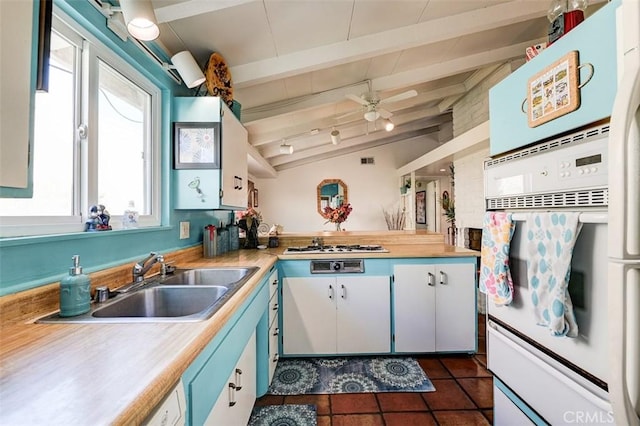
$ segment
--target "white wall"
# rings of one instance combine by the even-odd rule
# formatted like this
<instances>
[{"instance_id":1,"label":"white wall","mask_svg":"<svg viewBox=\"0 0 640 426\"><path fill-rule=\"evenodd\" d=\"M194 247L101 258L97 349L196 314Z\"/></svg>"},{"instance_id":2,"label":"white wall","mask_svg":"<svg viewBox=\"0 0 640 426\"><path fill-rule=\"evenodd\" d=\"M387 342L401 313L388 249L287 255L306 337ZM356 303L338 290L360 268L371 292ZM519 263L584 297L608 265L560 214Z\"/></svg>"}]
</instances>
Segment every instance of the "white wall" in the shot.
<instances>
[{"instance_id":1,"label":"white wall","mask_svg":"<svg viewBox=\"0 0 640 426\"><path fill-rule=\"evenodd\" d=\"M388 209L400 200L400 192L398 180L395 172L398 167L426 153L437 141L429 136L422 137L377 147L278 172L277 179L253 179L259 192L259 208L265 222L271 225L276 223L284 226L284 232L327 231L334 230L335 226L331 223L325 224L325 220L317 213L316 196L317 186L323 179L341 179L348 186L348 199L354 209L342 228L349 231L370 230L386 230L387 226L383 215L382 208ZM374 157L375 165L360 165L360 157Z\"/></svg>"}]
</instances>

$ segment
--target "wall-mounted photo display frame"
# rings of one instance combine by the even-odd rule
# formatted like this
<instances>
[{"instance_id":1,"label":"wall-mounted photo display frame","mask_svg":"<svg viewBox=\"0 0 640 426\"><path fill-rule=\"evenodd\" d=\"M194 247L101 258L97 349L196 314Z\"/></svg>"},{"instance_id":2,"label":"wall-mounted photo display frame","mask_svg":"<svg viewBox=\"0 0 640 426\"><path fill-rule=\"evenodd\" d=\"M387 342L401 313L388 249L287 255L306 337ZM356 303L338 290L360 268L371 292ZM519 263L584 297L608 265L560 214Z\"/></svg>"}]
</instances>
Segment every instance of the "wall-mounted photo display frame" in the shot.
<instances>
[{"instance_id":1,"label":"wall-mounted photo display frame","mask_svg":"<svg viewBox=\"0 0 640 426\"><path fill-rule=\"evenodd\" d=\"M219 122L174 122L174 169L219 169L221 166L221 134Z\"/></svg>"},{"instance_id":2,"label":"wall-mounted photo display frame","mask_svg":"<svg viewBox=\"0 0 640 426\"><path fill-rule=\"evenodd\" d=\"M580 105L580 88L589 82L593 74L593 66L588 63L579 66L579 51L571 51L530 78L527 87L527 106L528 126L533 128L578 109ZM579 85L580 76L578 71L584 66L590 67L591 74L586 78L584 83Z\"/></svg>"}]
</instances>

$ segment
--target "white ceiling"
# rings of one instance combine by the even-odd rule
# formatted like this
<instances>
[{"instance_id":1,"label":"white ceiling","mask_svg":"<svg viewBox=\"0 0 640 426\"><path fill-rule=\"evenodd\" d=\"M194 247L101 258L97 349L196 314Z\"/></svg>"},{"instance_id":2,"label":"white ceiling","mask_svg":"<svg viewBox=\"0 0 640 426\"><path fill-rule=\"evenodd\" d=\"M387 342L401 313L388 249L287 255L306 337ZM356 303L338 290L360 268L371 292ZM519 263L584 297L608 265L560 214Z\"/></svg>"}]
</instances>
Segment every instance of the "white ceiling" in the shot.
<instances>
[{"instance_id":1,"label":"white ceiling","mask_svg":"<svg viewBox=\"0 0 640 426\"><path fill-rule=\"evenodd\" d=\"M258 177L275 176L275 171L374 146L428 134L442 142L451 138L451 106L503 62L524 58L525 47L545 41L548 22L545 14L551 0L184 0L152 0L161 31L159 41L170 55L188 48L203 68L211 52L218 52L226 59L232 75L235 99L242 104L242 122L248 130L251 146L250 173ZM418 96L398 102L384 104L396 126L392 132L381 130L381 122L367 123L363 117L363 107L344 96L348 94L359 96L373 88L382 100L413 88ZM284 140L295 148L293 155L281 155L279 148ZM332 146L329 134L334 128L340 130L342 142Z\"/></svg>"}]
</instances>

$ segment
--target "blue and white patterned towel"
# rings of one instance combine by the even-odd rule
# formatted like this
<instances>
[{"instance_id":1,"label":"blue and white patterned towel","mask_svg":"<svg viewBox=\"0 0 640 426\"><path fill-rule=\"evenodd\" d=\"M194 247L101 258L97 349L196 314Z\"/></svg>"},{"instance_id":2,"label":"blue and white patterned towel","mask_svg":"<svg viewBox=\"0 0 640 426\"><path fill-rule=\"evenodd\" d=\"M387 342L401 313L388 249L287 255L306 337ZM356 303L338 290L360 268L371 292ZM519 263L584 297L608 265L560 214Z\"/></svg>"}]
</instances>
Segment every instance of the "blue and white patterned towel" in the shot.
<instances>
[{"instance_id":1,"label":"blue and white patterned towel","mask_svg":"<svg viewBox=\"0 0 640 426\"><path fill-rule=\"evenodd\" d=\"M569 280L571 269L571 261L574 245L581 228L579 221L579 213L573 212L551 212L549 213L532 213L527 216L527 248L529 257L527 261L528 267L529 286L532 291L531 295L535 310L536 321L539 325L548 326L552 335L557 336L578 337L578 327L568 289Z\"/></svg>"}]
</instances>

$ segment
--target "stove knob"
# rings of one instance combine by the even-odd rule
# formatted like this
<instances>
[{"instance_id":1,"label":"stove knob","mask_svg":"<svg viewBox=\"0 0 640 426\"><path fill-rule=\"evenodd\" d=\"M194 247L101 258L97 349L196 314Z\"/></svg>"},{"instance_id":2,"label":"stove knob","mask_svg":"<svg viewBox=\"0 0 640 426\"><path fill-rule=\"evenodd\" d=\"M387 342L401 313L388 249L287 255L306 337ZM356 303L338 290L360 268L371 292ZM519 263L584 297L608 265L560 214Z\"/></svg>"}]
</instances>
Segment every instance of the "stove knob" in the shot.
<instances>
[{"instance_id":1,"label":"stove knob","mask_svg":"<svg viewBox=\"0 0 640 426\"><path fill-rule=\"evenodd\" d=\"M333 270L336 270L337 271L341 269L341 267L340 263L336 262L333 262L331 266Z\"/></svg>"}]
</instances>

